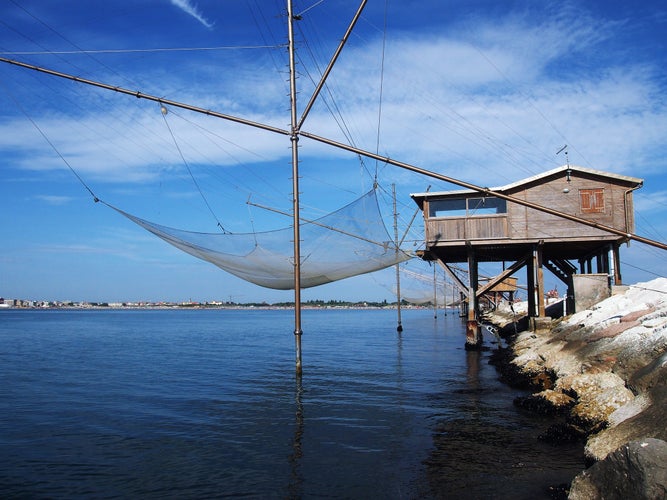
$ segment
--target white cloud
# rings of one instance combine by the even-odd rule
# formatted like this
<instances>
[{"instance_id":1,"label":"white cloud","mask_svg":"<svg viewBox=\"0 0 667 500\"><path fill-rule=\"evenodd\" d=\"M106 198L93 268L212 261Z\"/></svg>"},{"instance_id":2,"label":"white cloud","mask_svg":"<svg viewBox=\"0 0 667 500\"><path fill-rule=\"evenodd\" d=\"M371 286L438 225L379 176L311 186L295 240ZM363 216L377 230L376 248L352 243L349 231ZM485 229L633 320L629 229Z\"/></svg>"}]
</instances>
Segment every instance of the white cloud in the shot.
<instances>
[{"instance_id":1,"label":"white cloud","mask_svg":"<svg viewBox=\"0 0 667 500\"><path fill-rule=\"evenodd\" d=\"M42 201L50 205L58 206L67 204L73 200L73 198L68 196L52 195L37 195L33 198Z\"/></svg>"},{"instance_id":2,"label":"white cloud","mask_svg":"<svg viewBox=\"0 0 667 500\"><path fill-rule=\"evenodd\" d=\"M469 32L456 39L435 35L407 38L388 45L385 66L380 150L387 150L392 157L434 169L445 168L450 173L486 185L502 184L564 163L564 157L554 154L564 143L569 145L570 159L574 164L638 176L665 168L659 152L663 150L667 133L667 107L661 98L654 68L627 60L616 62L610 56L602 66L596 59L604 44L610 23L585 18L577 20L562 16L542 24L517 18L475 25L476 32ZM339 92L353 112L348 117L353 129L364 131L358 142L367 146L375 143L378 97L375 89L353 102L364 88L376 89L380 69L368 62L381 51L377 46L359 48L342 58L342 66L334 70Z\"/></svg>"},{"instance_id":3,"label":"white cloud","mask_svg":"<svg viewBox=\"0 0 667 500\"><path fill-rule=\"evenodd\" d=\"M465 29L388 39L384 77L379 153L483 185L501 185L564 163L564 157L554 154L564 144L568 144L571 163L640 177L664 168L662 151L667 135L667 109L654 78L655 68L626 61L618 65L612 60L604 66L570 68L568 62L579 53L582 60L594 59L611 31L609 23L566 11L543 22L518 16L492 21L468 20ZM182 168L182 162L156 107L113 97L109 106L96 105L72 118L51 115L38 122L76 170L99 179L141 182L169 169ZM283 79L263 58L223 61L219 54L215 71L209 62L199 66L197 81L176 72L156 78L166 95L179 88L178 100L285 128L289 119ZM182 110L167 115L188 162L220 166L283 160L290 154L287 138L216 119L187 116L218 135L208 135L173 116ZM381 51L381 41L348 46L328 81L355 145L370 151L376 151ZM0 143L19 151L29 143L33 149L27 169L67 168L29 127L6 121L0 132ZM320 101L304 125L305 131L348 142ZM351 155L304 140L305 153L338 158ZM301 105L309 98L308 80L302 73L299 79ZM191 2L173 2L181 8L193 8ZM234 71L218 70L233 65ZM152 80L144 73L141 80Z\"/></svg>"},{"instance_id":4,"label":"white cloud","mask_svg":"<svg viewBox=\"0 0 667 500\"><path fill-rule=\"evenodd\" d=\"M204 26L209 29L213 27L213 23L209 22L200 12L196 5L192 4L191 0L171 0L171 3L175 6L179 8L189 15L193 17L198 21Z\"/></svg>"},{"instance_id":5,"label":"white cloud","mask_svg":"<svg viewBox=\"0 0 667 500\"><path fill-rule=\"evenodd\" d=\"M642 189L634 194L634 204L636 211L645 214L653 213L657 212L661 213L667 211L667 191L663 190L651 192L645 192Z\"/></svg>"}]
</instances>

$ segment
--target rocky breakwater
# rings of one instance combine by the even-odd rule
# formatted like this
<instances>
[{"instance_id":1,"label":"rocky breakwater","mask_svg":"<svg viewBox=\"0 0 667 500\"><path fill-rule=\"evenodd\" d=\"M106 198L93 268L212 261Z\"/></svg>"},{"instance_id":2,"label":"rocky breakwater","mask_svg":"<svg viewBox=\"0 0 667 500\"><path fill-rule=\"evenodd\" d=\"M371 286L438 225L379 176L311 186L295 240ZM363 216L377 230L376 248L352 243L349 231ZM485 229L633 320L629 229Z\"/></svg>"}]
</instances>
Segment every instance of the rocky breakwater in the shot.
<instances>
[{"instance_id":1,"label":"rocky breakwater","mask_svg":"<svg viewBox=\"0 0 667 500\"><path fill-rule=\"evenodd\" d=\"M522 384L535 390L533 395L516 400L517 405L531 410L562 415L563 422L555 425L543 435L546 440L581 439L585 442L585 456L590 467L573 481L569 494L569 498L667 498L667 318L667 278L660 278L652 281L633 285L588 309L554 321L551 331L535 332L527 331L511 335L508 348L500 367L501 373L510 382ZM515 316L499 311L486 319L509 331L508 318Z\"/></svg>"}]
</instances>

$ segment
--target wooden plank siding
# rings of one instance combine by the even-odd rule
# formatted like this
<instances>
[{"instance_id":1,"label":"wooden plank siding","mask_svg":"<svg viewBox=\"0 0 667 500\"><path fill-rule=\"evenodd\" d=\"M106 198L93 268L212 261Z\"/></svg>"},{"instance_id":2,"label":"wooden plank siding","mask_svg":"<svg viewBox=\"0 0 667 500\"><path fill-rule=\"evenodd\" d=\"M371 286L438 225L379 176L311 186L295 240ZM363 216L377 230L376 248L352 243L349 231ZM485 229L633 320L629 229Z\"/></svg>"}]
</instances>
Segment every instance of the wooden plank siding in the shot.
<instances>
[{"instance_id":1,"label":"wooden plank siding","mask_svg":"<svg viewBox=\"0 0 667 500\"><path fill-rule=\"evenodd\" d=\"M588 220L593 221L631 233L634 228L626 226L625 188L597 179L589 179L573 175L570 183L562 179L556 179L515 192L507 192L506 194L513 196ZM547 239L560 238L592 238L609 236L609 233L559 217L512 203L508 203L508 214L510 221L512 238L543 238ZM603 189L604 209L598 212L583 212L581 204L581 191Z\"/></svg>"},{"instance_id":2,"label":"wooden plank siding","mask_svg":"<svg viewBox=\"0 0 667 500\"><path fill-rule=\"evenodd\" d=\"M503 239L509 237L508 230L507 216L493 216L485 217L480 217L435 218L429 219L426 225L427 237L428 241L455 241L475 239Z\"/></svg>"}]
</instances>

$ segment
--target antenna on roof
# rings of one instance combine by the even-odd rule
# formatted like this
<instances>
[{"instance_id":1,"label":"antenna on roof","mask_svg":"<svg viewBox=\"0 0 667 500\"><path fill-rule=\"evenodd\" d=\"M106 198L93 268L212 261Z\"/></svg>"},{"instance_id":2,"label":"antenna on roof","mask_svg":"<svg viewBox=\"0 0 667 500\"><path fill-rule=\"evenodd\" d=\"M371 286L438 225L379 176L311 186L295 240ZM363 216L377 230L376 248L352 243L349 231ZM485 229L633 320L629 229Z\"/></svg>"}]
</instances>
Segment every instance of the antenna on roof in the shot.
<instances>
[{"instance_id":1,"label":"antenna on roof","mask_svg":"<svg viewBox=\"0 0 667 500\"><path fill-rule=\"evenodd\" d=\"M566 176L567 182L571 182L571 172L567 148L567 144L566 144L558 150L556 154L558 155L559 154L564 151L565 156L566 160L567 169L566 172Z\"/></svg>"}]
</instances>

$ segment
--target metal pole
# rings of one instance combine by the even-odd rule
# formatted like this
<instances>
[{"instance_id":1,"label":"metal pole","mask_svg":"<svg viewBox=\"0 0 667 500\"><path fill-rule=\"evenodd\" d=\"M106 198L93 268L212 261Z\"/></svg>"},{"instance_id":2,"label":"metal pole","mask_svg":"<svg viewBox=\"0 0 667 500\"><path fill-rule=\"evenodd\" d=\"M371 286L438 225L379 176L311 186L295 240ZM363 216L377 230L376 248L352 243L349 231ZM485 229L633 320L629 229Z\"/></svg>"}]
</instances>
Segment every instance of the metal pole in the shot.
<instances>
[{"instance_id":1,"label":"metal pole","mask_svg":"<svg viewBox=\"0 0 667 500\"><path fill-rule=\"evenodd\" d=\"M182 109L234 122L241 124L284 135L289 135L289 131L279 128L211 110L164 98L92 80L83 78L49 69L22 62L0 57L0 62L7 63L16 66L76 82L126 95L132 96L138 99L142 99L152 101L164 105Z\"/></svg>"},{"instance_id":2,"label":"metal pole","mask_svg":"<svg viewBox=\"0 0 667 500\"><path fill-rule=\"evenodd\" d=\"M295 57L293 24L292 1L287 0L288 28L288 40L290 80L291 135L290 133L292 152L293 209L293 232L294 284L294 326L296 365L296 374L299 378L302 373L302 362L301 339L302 334L301 321L301 292L300 229L299 175L298 168L298 142L299 138L297 116L296 95L296 80Z\"/></svg>"},{"instance_id":3,"label":"metal pole","mask_svg":"<svg viewBox=\"0 0 667 500\"><path fill-rule=\"evenodd\" d=\"M305 108L301 118L298 124L298 128L300 129L325 84L327 79L337 60L344 46L347 42L351 34L353 29L361 15L364 8L368 0L362 0L358 9L348 27L335 52L323 74L317 86Z\"/></svg>"},{"instance_id":4,"label":"metal pole","mask_svg":"<svg viewBox=\"0 0 667 500\"><path fill-rule=\"evenodd\" d=\"M400 270L398 262L395 266L396 280L397 294L396 292L397 300L397 332L402 332L403 330L401 316L401 302L400 279ZM396 245L395 252L398 253L399 249L398 237L397 214L396 195L395 188L395 184L392 184L393 205L394 225L394 234Z\"/></svg>"}]
</instances>

